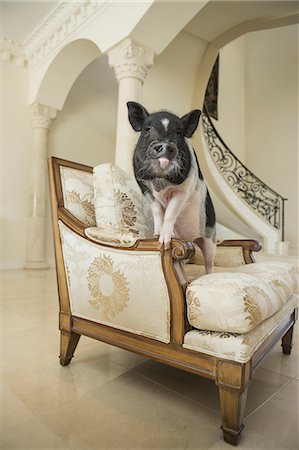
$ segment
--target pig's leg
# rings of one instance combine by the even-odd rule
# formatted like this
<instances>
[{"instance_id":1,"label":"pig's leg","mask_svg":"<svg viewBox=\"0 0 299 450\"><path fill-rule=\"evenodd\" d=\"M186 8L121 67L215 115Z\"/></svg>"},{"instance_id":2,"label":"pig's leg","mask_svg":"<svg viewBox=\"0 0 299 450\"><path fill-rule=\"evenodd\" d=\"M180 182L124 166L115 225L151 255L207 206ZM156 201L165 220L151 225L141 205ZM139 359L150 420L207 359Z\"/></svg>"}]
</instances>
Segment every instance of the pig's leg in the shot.
<instances>
[{"instance_id":1,"label":"pig's leg","mask_svg":"<svg viewBox=\"0 0 299 450\"><path fill-rule=\"evenodd\" d=\"M161 232L163 224L164 216L164 209L163 207L159 201L155 199L152 203L151 206L152 211L154 220L154 234L155 236L159 236Z\"/></svg>"},{"instance_id":2,"label":"pig's leg","mask_svg":"<svg viewBox=\"0 0 299 450\"><path fill-rule=\"evenodd\" d=\"M189 196L184 192L177 193L173 193L169 201L165 210L163 226L161 231L159 240L162 245L165 244L166 249L170 248L170 242L173 235L174 226L177 219L179 215L185 206L187 200Z\"/></svg>"},{"instance_id":3,"label":"pig's leg","mask_svg":"<svg viewBox=\"0 0 299 450\"><path fill-rule=\"evenodd\" d=\"M194 242L199 246L202 251L204 257L205 265L206 270L207 274L215 272L214 271L214 261L216 249L216 245L211 238L202 237L197 239Z\"/></svg>"}]
</instances>

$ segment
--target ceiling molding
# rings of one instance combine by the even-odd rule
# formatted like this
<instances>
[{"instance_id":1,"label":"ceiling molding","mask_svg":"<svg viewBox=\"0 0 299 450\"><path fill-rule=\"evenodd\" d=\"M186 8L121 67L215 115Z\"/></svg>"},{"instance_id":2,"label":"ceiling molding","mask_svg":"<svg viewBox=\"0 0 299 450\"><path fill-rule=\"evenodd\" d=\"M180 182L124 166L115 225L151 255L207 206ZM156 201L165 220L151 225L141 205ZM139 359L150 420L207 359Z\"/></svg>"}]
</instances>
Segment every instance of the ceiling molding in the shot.
<instances>
[{"instance_id":1,"label":"ceiling molding","mask_svg":"<svg viewBox=\"0 0 299 450\"><path fill-rule=\"evenodd\" d=\"M82 2L71 2L66 0L62 0L53 7L45 17L35 28L31 34L25 40L23 44L17 43L4 37L0 37L0 60L4 62L11 63L23 68L34 68L44 60L54 50L62 47L64 42L69 40L70 36L81 27L108 8L111 4L111 0L105 0L100 2L93 0L86 0Z\"/></svg>"},{"instance_id":2,"label":"ceiling molding","mask_svg":"<svg viewBox=\"0 0 299 450\"><path fill-rule=\"evenodd\" d=\"M86 0L83 2L70 2L66 0L62 0L50 10L49 14L45 18L33 31L29 37L24 41L24 48L29 67L33 67L40 63L54 49L61 46L76 30L95 16L101 13L109 7L111 3L109 0L98 2L94 0Z\"/></svg>"}]
</instances>

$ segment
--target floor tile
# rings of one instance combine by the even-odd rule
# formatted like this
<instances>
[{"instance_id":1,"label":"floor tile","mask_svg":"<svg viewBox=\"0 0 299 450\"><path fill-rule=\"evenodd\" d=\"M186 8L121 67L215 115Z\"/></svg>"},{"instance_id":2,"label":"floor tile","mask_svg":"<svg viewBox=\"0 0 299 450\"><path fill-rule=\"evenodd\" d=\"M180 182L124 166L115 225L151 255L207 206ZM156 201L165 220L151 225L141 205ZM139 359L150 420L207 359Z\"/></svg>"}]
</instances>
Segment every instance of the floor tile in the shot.
<instances>
[{"instance_id":1,"label":"floor tile","mask_svg":"<svg viewBox=\"0 0 299 450\"><path fill-rule=\"evenodd\" d=\"M290 355L283 354L280 341L275 345L270 353L266 357L263 361L261 365L264 368L286 375L294 378L299 376L299 324L297 320L294 327L293 347Z\"/></svg>"},{"instance_id":2,"label":"floor tile","mask_svg":"<svg viewBox=\"0 0 299 450\"><path fill-rule=\"evenodd\" d=\"M0 437L6 429L12 427L17 426L34 418L33 413L27 408L23 404L7 387L0 383Z\"/></svg>"},{"instance_id":3,"label":"floor tile","mask_svg":"<svg viewBox=\"0 0 299 450\"><path fill-rule=\"evenodd\" d=\"M208 448L220 439L220 418L214 413L202 408L198 405L159 385L129 372L121 376L122 381L120 385L117 380L111 382L110 387L104 391L101 387L97 388L78 402L77 408L66 407L41 418L44 424L55 432L70 446L75 438L80 442L85 442L89 448L99 448L99 441L103 448L170 448Z\"/></svg>"},{"instance_id":4,"label":"floor tile","mask_svg":"<svg viewBox=\"0 0 299 450\"><path fill-rule=\"evenodd\" d=\"M41 424L38 419L33 419L33 420L25 422L17 426L10 427L3 432L0 439L0 446L1 450L6 450L10 449L15 450L22 450L26 449L30 450L35 449L41 450L42 449L51 449L67 450L64 442L54 433Z\"/></svg>"},{"instance_id":5,"label":"floor tile","mask_svg":"<svg viewBox=\"0 0 299 450\"><path fill-rule=\"evenodd\" d=\"M258 433L253 430L247 430L246 425L243 431L241 438L237 448L244 450L286 450L289 448L284 446L280 443L274 440L264 438L263 434ZM221 439L214 445L209 449L214 450L231 450L235 447L225 442Z\"/></svg>"},{"instance_id":6,"label":"floor tile","mask_svg":"<svg viewBox=\"0 0 299 450\"><path fill-rule=\"evenodd\" d=\"M299 387L299 383L297 380L293 380L275 395L262 407L251 416L245 422L249 434L252 429L257 432L262 434L266 438L273 440L288 448L293 449L299 448L299 429L298 425L299 421L298 409Z\"/></svg>"},{"instance_id":7,"label":"floor tile","mask_svg":"<svg viewBox=\"0 0 299 450\"><path fill-rule=\"evenodd\" d=\"M200 404L220 414L220 410L218 388L212 380L207 379L185 372L176 369L169 366L162 366L151 372L149 368L147 373L143 373L144 376ZM254 375L252 382L249 387L246 409L246 416L255 410L280 389L292 380L292 378L261 368L259 368Z\"/></svg>"},{"instance_id":8,"label":"floor tile","mask_svg":"<svg viewBox=\"0 0 299 450\"><path fill-rule=\"evenodd\" d=\"M59 363L58 300L54 271L29 272L25 271L0 272L1 291L0 296L0 347L1 367L0 371L1 417L0 449L30 449L57 448L65 450L114 449L212 449L233 448L222 441L221 421L217 386L213 382L88 338L82 336L70 366L62 367ZM271 448L275 449L296 448L298 412L294 402L298 397L298 359L299 351L297 326L292 355L283 355L279 343L274 347L255 374L254 379L249 388L245 426L240 447L250 449ZM283 428L278 422L283 419Z\"/></svg>"}]
</instances>

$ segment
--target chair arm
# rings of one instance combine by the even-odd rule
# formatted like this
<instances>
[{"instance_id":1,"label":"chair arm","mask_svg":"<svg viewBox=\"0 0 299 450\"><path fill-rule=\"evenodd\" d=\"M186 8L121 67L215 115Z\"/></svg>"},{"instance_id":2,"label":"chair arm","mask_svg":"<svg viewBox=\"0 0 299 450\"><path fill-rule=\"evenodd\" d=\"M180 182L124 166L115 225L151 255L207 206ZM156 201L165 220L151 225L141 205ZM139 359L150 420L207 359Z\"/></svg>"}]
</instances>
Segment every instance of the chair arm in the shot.
<instances>
[{"instance_id":1,"label":"chair arm","mask_svg":"<svg viewBox=\"0 0 299 450\"><path fill-rule=\"evenodd\" d=\"M66 294L68 298L69 307L63 311L75 316L82 317L127 331L160 340L165 343L172 342L181 346L185 332L185 298L184 294L186 281L182 279L180 268L182 259L188 258L193 252L193 245L173 238L170 249L162 248L157 239L138 240L130 247L123 248L107 243L96 242L84 235L84 230L78 221L73 221L71 215L62 211L60 215L59 226L60 233L59 244L62 248L60 266L65 267ZM113 298L110 291L113 286Z\"/></svg>"},{"instance_id":2,"label":"chair arm","mask_svg":"<svg viewBox=\"0 0 299 450\"><path fill-rule=\"evenodd\" d=\"M86 225L74 216L66 209L63 207L58 208L58 218L73 231L91 242L107 247L119 248L125 250L154 251L165 252L164 248L162 248L158 238L146 239L135 239L135 242L130 246L123 247L110 244L108 241L104 242L98 242L87 235L85 231L87 227ZM193 243L179 239L172 239L170 248L172 258L176 260L183 260L191 258L194 254L195 250Z\"/></svg>"},{"instance_id":3,"label":"chair arm","mask_svg":"<svg viewBox=\"0 0 299 450\"><path fill-rule=\"evenodd\" d=\"M225 240L218 244L219 247L242 247L243 254L244 260L245 263L248 264L256 262L254 256L253 257L253 252L257 252L261 250L262 246L258 241L254 240Z\"/></svg>"}]
</instances>

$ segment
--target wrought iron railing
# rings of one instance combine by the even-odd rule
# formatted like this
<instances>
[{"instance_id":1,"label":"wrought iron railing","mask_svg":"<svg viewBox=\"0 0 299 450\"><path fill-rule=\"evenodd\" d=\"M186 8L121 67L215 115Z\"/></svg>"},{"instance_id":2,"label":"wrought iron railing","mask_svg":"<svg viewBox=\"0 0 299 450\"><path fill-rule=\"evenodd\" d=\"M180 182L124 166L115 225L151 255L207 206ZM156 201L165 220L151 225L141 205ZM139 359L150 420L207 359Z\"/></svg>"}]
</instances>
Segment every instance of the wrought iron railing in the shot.
<instances>
[{"instance_id":1,"label":"wrought iron railing","mask_svg":"<svg viewBox=\"0 0 299 450\"><path fill-rule=\"evenodd\" d=\"M234 191L260 216L276 229L281 231L281 238L284 242L285 202L287 199L283 197L267 185L249 170L244 165L228 147L218 133L205 108L202 119L204 135L208 146L209 151L214 162L221 174Z\"/></svg>"}]
</instances>

